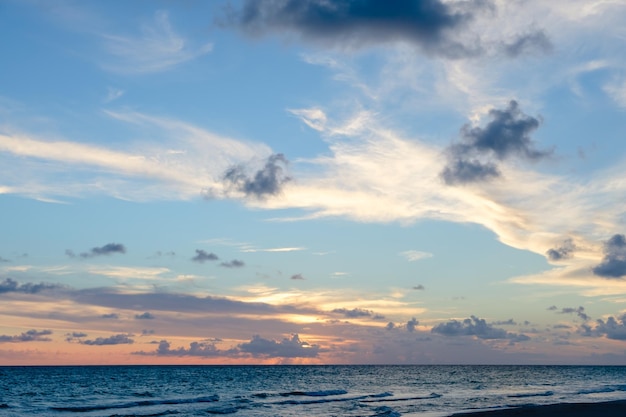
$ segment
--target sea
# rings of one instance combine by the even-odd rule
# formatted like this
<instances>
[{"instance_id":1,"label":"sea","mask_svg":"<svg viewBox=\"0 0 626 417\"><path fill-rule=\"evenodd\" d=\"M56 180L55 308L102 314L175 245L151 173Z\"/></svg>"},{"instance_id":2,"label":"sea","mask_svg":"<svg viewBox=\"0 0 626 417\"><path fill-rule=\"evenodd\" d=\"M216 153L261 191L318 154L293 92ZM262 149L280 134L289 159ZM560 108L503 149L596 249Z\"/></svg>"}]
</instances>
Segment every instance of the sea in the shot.
<instances>
[{"instance_id":1,"label":"sea","mask_svg":"<svg viewBox=\"0 0 626 417\"><path fill-rule=\"evenodd\" d=\"M448 416L458 412L506 408L524 405L538 405L579 402L601 402L626 398L626 366L382 366L278 365L274 366L100 366L0 367L0 417L19 416L87 417L104 416L200 416L223 415L267 417L272 416L361 416L368 417L425 416Z\"/></svg>"}]
</instances>

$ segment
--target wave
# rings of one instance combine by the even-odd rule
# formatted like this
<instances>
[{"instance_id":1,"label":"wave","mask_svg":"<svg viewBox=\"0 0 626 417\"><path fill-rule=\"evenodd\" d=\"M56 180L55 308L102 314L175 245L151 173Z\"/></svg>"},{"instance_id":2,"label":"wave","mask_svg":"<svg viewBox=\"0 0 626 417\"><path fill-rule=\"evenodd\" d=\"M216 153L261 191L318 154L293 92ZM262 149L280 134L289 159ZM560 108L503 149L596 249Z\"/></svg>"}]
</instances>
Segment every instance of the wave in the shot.
<instances>
[{"instance_id":1,"label":"wave","mask_svg":"<svg viewBox=\"0 0 626 417\"><path fill-rule=\"evenodd\" d=\"M506 396L509 398L519 398L538 397L542 397L553 396L555 392L551 391L544 391L546 392L532 393L526 393L512 394Z\"/></svg>"},{"instance_id":2,"label":"wave","mask_svg":"<svg viewBox=\"0 0 626 417\"><path fill-rule=\"evenodd\" d=\"M305 392L307 391L294 391L282 393L278 394L283 397L294 396L302 396L319 397L339 395L343 395L348 393L347 391L338 389L333 390L329 390L313 391Z\"/></svg>"},{"instance_id":3,"label":"wave","mask_svg":"<svg viewBox=\"0 0 626 417\"><path fill-rule=\"evenodd\" d=\"M202 403L219 401L219 395L212 395L210 396L206 396L193 398L173 399L136 401L116 404L103 404L86 406L62 407L51 407L49 408L56 411L73 412L86 412L107 410L112 409L116 409L140 407L159 405L176 405L183 404Z\"/></svg>"},{"instance_id":4,"label":"wave","mask_svg":"<svg viewBox=\"0 0 626 417\"><path fill-rule=\"evenodd\" d=\"M606 386L594 388L590 388L577 391L576 394L582 395L593 394L604 393L608 393L622 391L626 391L626 385L610 385Z\"/></svg>"},{"instance_id":5,"label":"wave","mask_svg":"<svg viewBox=\"0 0 626 417\"><path fill-rule=\"evenodd\" d=\"M373 399L369 399L363 400L360 402L393 402L404 401L419 400L439 398L443 396L442 395L437 393L431 393L430 395L426 396L401 397L395 398ZM391 395L393 394L388 394Z\"/></svg>"}]
</instances>

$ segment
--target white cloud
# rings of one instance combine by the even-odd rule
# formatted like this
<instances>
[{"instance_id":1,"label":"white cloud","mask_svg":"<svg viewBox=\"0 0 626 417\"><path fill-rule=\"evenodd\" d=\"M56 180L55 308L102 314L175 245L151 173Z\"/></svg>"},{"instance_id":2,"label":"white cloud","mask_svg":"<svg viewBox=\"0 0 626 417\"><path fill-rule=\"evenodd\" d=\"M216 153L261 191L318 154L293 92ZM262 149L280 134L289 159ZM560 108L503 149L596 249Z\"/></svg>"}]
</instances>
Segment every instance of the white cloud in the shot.
<instances>
[{"instance_id":1,"label":"white cloud","mask_svg":"<svg viewBox=\"0 0 626 417\"><path fill-rule=\"evenodd\" d=\"M209 43L196 47L190 47L187 40L175 32L170 22L168 13L164 11L156 11L152 24L145 24L141 26L141 34L137 36L103 35L106 49L113 59L109 62L102 64L106 69L117 72L126 73L146 73L164 71L182 63L198 57L211 51L213 46Z\"/></svg>"},{"instance_id":2,"label":"white cloud","mask_svg":"<svg viewBox=\"0 0 626 417\"><path fill-rule=\"evenodd\" d=\"M415 250L408 250L400 253L399 255L404 257L410 262L412 262L433 257L432 253Z\"/></svg>"}]
</instances>

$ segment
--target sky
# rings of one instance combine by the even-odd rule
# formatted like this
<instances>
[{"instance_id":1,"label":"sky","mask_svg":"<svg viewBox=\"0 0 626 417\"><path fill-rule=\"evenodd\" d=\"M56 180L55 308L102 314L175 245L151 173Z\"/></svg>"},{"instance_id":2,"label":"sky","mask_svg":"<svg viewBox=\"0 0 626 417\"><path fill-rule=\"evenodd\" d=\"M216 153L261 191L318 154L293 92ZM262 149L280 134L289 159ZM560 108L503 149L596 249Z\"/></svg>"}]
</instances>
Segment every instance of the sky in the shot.
<instances>
[{"instance_id":1,"label":"sky","mask_svg":"<svg viewBox=\"0 0 626 417\"><path fill-rule=\"evenodd\" d=\"M405 0L139 1L0 0L0 14L0 361L1 365L124 364L626 364L626 0Z\"/></svg>"}]
</instances>

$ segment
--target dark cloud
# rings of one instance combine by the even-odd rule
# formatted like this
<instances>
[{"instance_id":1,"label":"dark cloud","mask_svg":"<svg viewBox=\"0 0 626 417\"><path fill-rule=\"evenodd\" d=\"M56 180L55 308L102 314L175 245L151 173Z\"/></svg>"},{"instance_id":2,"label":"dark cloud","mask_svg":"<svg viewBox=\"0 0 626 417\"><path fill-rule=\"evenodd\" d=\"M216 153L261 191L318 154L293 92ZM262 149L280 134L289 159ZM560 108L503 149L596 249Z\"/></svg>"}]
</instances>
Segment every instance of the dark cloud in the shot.
<instances>
[{"instance_id":1,"label":"dark cloud","mask_svg":"<svg viewBox=\"0 0 626 417\"><path fill-rule=\"evenodd\" d=\"M302 274L298 273L299 274L295 274L290 277L291 280L303 280L305 279Z\"/></svg>"},{"instance_id":2,"label":"dark cloud","mask_svg":"<svg viewBox=\"0 0 626 417\"><path fill-rule=\"evenodd\" d=\"M622 234L614 234L608 241L604 242L604 258L600 264L593 268L593 273L596 275L609 278L619 278L626 275L626 237Z\"/></svg>"},{"instance_id":3,"label":"dark cloud","mask_svg":"<svg viewBox=\"0 0 626 417\"><path fill-rule=\"evenodd\" d=\"M90 258L100 256L105 256L117 253L124 254L126 253L126 249L123 244L115 243L109 243L99 247L93 247L90 251L81 253L79 256L82 258ZM66 255L73 258L77 256L72 250L68 249L65 252Z\"/></svg>"},{"instance_id":4,"label":"dark cloud","mask_svg":"<svg viewBox=\"0 0 626 417\"><path fill-rule=\"evenodd\" d=\"M333 47L352 48L399 41L409 42L430 54L454 58L476 55L481 51L479 46L462 44L453 40L451 35L462 31L475 14L480 11L493 9L492 2L485 0L474 0L458 3L454 5L440 0L398 0L390 1L368 0L283 0L265 1L247 0L240 10L231 10L228 23L237 26L252 36L257 36L272 32L288 32L307 40Z\"/></svg>"},{"instance_id":5,"label":"dark cloud","mask_svg":"<svg viewBox=\"0 0 626 417\"><path fill-rule=\"evenodd\" d=\"M386 330L391 330L395 328L395 323L391 322L388 322L386 326L385 325Z\"/></svg>"},{"instance_id":6,"label":"dark cloud","mask_svg":"<svg viewBox=\"0 0 626 417\"><path fill-rule=\"evenodd\" d=\"M585 313L584 308L585 307L579 306L578 308L574 308L568 307L562 308L559 314L575 314L580 318L585 321L589 320L591 318Z\"/></svg>"},{"instance_id":7,"label":"dark cloud","mask_svg":"<svg viewBox=\"0 0 626 417\"><path fill-rule=\"evenodd\" d=\"M263 198L269 195L275 195L280 193L284 185L292 179L284 174L289 161L282 154L274 154L269 156L263 168L259 170L252 176L248 175L244 166L238 165L230 168L224 173L223 180L239 191L244 193L248 196L253 196L257 198Z\"/></svg>"},{"instance_id":8,"label":"dark cloud","mask_svg":"<svg viewBox=\"0 0 626 417\"><path fill-rule=\"evenodd\" d=\"M135 315L135 319L146 320L156 319L155 318L155 316L149 312L143 312L145 313Z\"/></svg>"},{"instance_id":9,"label":"dark cloud","mask_svg":"<svg viewBox=\"0 0 626 417\"><path fill-rule=\"evenodd\" d=\"M143 329L142 332L142 336L155 334L155 330L151 329Z\"/></svg>"},{"instance_id":10,"label":"dark cloud","mask_svg":"<svg viewBox=\"0 0 626 417\"><path fill-rule=\"evenodd\" d=\"M108 314L104 314L100 316L101 318L108 319L119 319L119 315L115 313L112 313Z\"/></svg>"},{"instance_id":11,"label":"dark cloud","mask_svg":"<svg viewBox=\"0 0 626 417\"><path fill-rule=\"evenodd\" d=\"M572 254L576 249L576 247L572 239L566 239L559 247L550 249L545 253L551 261L557 261L570 258Z\"/></svg>"},{"instance_id":12,"label":"dark cloud","mask_svg":"<svg viewBox=\"0 0 626 417\"><path fill-rule=\"evenodd\" d=\"M170 356L180 356L178 357L187 356L209 357L222 356L228 356L233 352L219 350L213 343L199 342L194 342L190 343L190 347L187 349L181 347L177 349L171 349L171 343L165 340L161 340L158 344L157 350L154 352L134 352L134 354L143 355Z\"/></svg>"},{"instance_id":13,"label":"dark cloud","mask_svg":"<svg viewBox=\"0 0 626 417\"><path fill-rule=\"evenodd\" d=\"M265 303L246 302L220 297L207 296L201 297L185 294L161 292L141 293L123 293L111 288L91 288L93 289L78 290L69 294L72 300L82 304L92 305L121 310L129 310L136 309L138 305L149 311L194 312L231 314L243 314L265 316L274 316L278 314L319 314L318 310L303 306L285 305L273 305ZM117 318L110 313L107 318Z\"/></svg>"},{"instance_id":14,"label":"dark cloud","mask_svg":"<svg viewBox=\"0 0 626 417\"><path fill-rule=\"evenodd\" d=\"M255 357L281 357L285 358L308 357L317 357L321 348L317 345L311 345L308 343L300 340L298 334L294 334L291 338L285 338L278 342L274 340L265 339L255 334L250 342L238 345L238 349L243 353L248 353Z\"/></svg>"},{"instance_id":15,"label":"dark cloud","mask_svg":"<svg viewBox=\"0 0 626 417\"><path fill-rule=\"evenodd\" d=\"M416 327L419 323L414 316L411 320L407 321L406 326L408 332L414 332Z\"/></svg>"},{"instance_id":16,"label":"dark cloud","mask_svg":"<svg viewBox=\"0 0 626 417\"><path fill-rule=\"evenodd\" d=\"M600 337L604 336L609 339L626 341L626 315L623 315L617 319L611 316L605 321L598 319L593 327L589 325L584 324L581 326L580 333L585 336L594 337Z\"/></svg>"},{"instance_id":17,"label":"dark cloud","mask_svg":"<svg viewBox=\"0 0 626 417\"><path fill-rule=\"evenodd\" d=\"M540 120L525 114L520 110L517 102L512 99L506 109L502 110L492 109L489 113L491 120L485 127L472 127L466 124L461 130L461 141L448 147L447 152L449 161L441 174L442 179L449 185L486 181L500 176L501 174L494 160L499 161L514 157L530 160L538 160L549 156L553 152L536 150L530 134L540 126Z\"/></svg>"},{"instance_id":18,"label":"dark cloud","mask_svg":"<svg viewBox=\"0 0 626 417\"><path fill-rule=\"evenodd\" d=\"M153 352L136 352L133 354L144 355L169 356L186 356L209 357L225 356L232 357L251 356L255 357L278 358L317 357L321 350L318 345L311 345L308 343L300 340L298 335L295 334L288 338L278 341L267 339L257 335L253 336L249 342L240 344L233 348L225 350L219 349L213 341L192 342L188 349L183 347L172 349L170 343L166 340L161 340L158 344L158 348Z\"/></svg>"},{"instance_id":19,"label":"dark cloud","mask_svg":"<svg viewBox=\"0 0 626 417\"><path fill-rule=\"evenodd\" d=\"M420 284L421 285L419 285L412 287L412 289L417 290L425 290L425 287L424 286Z\"/></svg>"},{"instance_id":20,"label":"dark cloud","mask_svg":"<svg viewBox=\"0 0 626 417\"><path fill-rule=\"evenodd\" d=\"M30 294L36 294L41 292L67 288L59 284L55 284L47 283L42 282L38 284L30 283L25 283L21 284L14 280L10 278L6 278L4 281L0 282L0 294L5 293L14 292Z\"/></svg>"},{"instance_id":21,"label":"dark cloud","mask_svg":"<svg viewBox=\"0 0 626 417\"><path fill-rule=\"evenodd\" d=\"M491 323L494 325L511 325L513 326L518 324L512 319L509 319L505 321L498 321Z\"/></svg>"},{"instance_id":22,"label":"dark cloud","mask_svg":"<svg viewBox=\"0 0 626 417\"><path fill-rule=\"evenodd\" d=\"M504 45L503 49L506 55L510 57L516 57L525 54L535 52L540 52L547 53L552 51L553 46L550 40L544 31L539 30L534 32L519 36L513 41Z\"/></svg>"},{"instance_id":23,"label":"dark cloud","mask_svg":"<svg viewBox=\"0 0 626 417\"><path fill-rule=\"evenodd\" d=\"M368 317L383 318L379 315L370 310L362 309L358 308L350 309L342 308L332 309L332 313L340 314L348 318L357 318Z\"/></svg>"},{"instance_id":24,"label":"dark cloud","mask_svg":"<svg viewBox=\"0 0 626 417\"><path fill-rule=\"evenodd\" d=\"M505 339L514 342L520 342L530 340L529 337L523 334L510 333L502 329L496 328L486 322L486 321L475 316L461 321L453 320L445 323L441 323L431 329L431 332L447 336L474 336L480 339Z\"/></svg>"},{"instance_id":25,"label":"dark cloud","mask_svg":"<svg viewBox=\"0 0 626 417\"><path fill-rule=\"evenodd\" d=\"M130 338L133 334L118 334L105 338L99 337L95 339L91 340L87 340L81 341L81 343L87 345L100 346L107 345L130 344L134 343L134 340Z\"/></svg>"},{"instance_id":26,"label":"dark cloud","mask_svg":"<svg viewBox=\"0 0 626 417\"><path fill-rule=\"evenodd\" d=\"M0 256L0 262L5 263L5 262L9 262L11 261Z\"/></svg>"},{"instance_id":27,"label":"dark cloud","mask_svg":"<svg viewBox=\"0 0 626 417\"><path fill-rule=\"evenodd\" d=\"M203 263L206 261L215 261L219 259L217 255L213 253L209 253L201 249L195 249L196 255L190 259L195 262Z\"/></svg>"},{"instance_id":28,"label":"dark cloud","mask_svg":"<svg viewBox=\"0 0 626 417\"><path fill-rule=\"evenodd\" d=\"M236 260L232 260L229 262L222 262L220 265L220 266L228 268L240 268L246 265L245 264L243 261L234 259Z\"/></svg>"},{"instance_id":29,"label":"dark cloud","mask_svg":"<svg viewBox=\"0 0 626 417\"><path fill-rule=\"evenodd\" d=\"M77 339L81 339L88 336L88 334L81 332L71 332L73 333L68 333L66 334L66 338L65 340L70 343L75 341Z\"/></svg>"},{"instance_id":30,"label":"dark cloud","mask_svg":"<svg viewBox=\"0 0 626 417\"><path fill-rule=\"evenodd\" d=\"M546 309L549 311L554 311L558 310L558 307L554 305L551 306Z\"/></svg>"},{"instance_id":31,"label":"dark cloud","mask_svg":"<svg viewBox=\"0 0 626 417\"><path fill-rule=\"evenodd\" d=\"M33 329L26 332L24 332L19 335L0 335L0 343L15 343L37 341L43 341L47 342L53 340L45 336L52 335L52 330L42 330L38 331Z\"/></svg>"}]
</instances>

